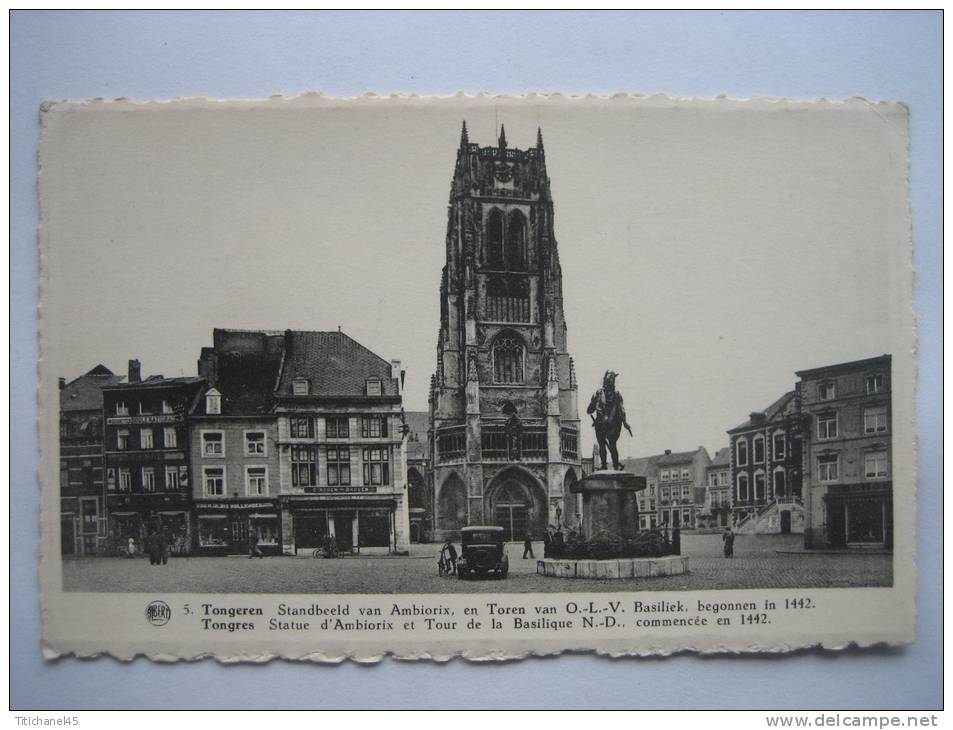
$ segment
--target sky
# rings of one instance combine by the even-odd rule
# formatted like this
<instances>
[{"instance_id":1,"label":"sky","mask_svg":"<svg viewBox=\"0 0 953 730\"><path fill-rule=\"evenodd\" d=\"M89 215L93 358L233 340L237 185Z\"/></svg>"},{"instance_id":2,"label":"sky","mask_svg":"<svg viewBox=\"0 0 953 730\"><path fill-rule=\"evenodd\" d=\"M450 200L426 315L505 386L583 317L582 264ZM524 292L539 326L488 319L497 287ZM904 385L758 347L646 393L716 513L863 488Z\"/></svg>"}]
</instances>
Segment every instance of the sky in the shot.
<instances>
[{"instance_id":1,"label":"sky","mask_svg":"<svg viewBox=\"0 0 953 730\"><path fill-rule=\"evenodd\" d=\"M608 368L615 369L635 436L619 441L623 456L705 448L712 454L727 443L726 431L795 386L795 370L868 357L912 346L912 333L898 328L910 306L909 227L906 198L906 111L897 105L668 100L663 98L486 98L334 100L313 96L268 102L56 105L44 115L40 182L44 283L42 354L46 376L74 378L100 362L119 373L134 356L147 374L191 375L215 328L342 330L387 360L399 357L407 371L405 409L425 410L439 323L439 278L444 261L447 203L461 123L466 118L471 142L492 146L504 122L510 147L531 147L541 126L554 201L570 352L576 363L582 408Z\"/></svg>"}]
</instances>

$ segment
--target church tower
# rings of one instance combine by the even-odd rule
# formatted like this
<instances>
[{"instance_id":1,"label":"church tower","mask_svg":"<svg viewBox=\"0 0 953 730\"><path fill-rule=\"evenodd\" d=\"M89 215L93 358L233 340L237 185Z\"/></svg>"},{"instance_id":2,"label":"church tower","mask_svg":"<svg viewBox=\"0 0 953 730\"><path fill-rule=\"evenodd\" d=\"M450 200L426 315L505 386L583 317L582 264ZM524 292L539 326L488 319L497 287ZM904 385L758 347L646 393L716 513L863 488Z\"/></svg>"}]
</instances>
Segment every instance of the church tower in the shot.
<instances>
[{"instance_id":1,"label":"church tower","mask_svg":"<svg viewBox=\"0 0 953 730\"><path fill-rule=\"evenodd\" d=\"M436 368L430 391L430 430L435 506L435 538L455 537L465 525L496 524L507 529L507 539L521 540L529 530L539 539L548 524L571 524L576 520L568 488L580 475L577 387L573 362L568 353L560 265L553 225L553 209L541 130L534 146L524 150L509 148L503 126L496 145L485 147L470 142L464 121L451 187L446 238L446 260L440 284L441 315Z\"/></svg>"}]
</instances>

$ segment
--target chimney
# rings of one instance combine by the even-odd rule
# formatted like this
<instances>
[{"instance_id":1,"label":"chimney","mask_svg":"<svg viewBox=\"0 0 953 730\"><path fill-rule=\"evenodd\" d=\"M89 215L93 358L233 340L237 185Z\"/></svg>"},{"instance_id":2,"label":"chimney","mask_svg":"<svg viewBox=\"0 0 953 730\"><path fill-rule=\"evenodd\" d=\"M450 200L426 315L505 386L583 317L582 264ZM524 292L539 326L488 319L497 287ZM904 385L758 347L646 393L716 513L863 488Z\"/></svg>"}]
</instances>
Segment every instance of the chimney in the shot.
<instances>
[{"instance_id":1,"label":"chimney","mask_svg":"<svg viewBox=\"0 0 953 730\"><path fill-rule=\"evenodd\" d=\"M766 418L766 414L763 412L752 412L750 415L750 420L753 425L764 425Z\"/></svg>"},{"instance_id":2,"label":"chimney","mask_svg":"<svg viewBox=\"0 0 953 730\"><path fill-rule=\"evenodd\" d=\"M58 378L59 389L61 390L65 389L66 385L66 379L65 377L62 377Z\"/></svg>"},{"instance_id":3,"label":"chimney","mask_svg":"<svg viewBox=\"0 0 953 730\"><path fill-rule=\"evenodd\" d=\"M671 449L665 449L664 454L667 455L671 455L672 452Z\"/></svg>"},{"instance_id":4,"label":"chimney","mask_svg":"<svg viewBox=\"0 0 953 730\"><path fill-rule=\"evenodd\" d=\"M391 359L391 378L397 380L398 384L398 392L401 393L402 391L403 380L401 370L401 359Z\"/></svg>"},{"instance_id":5,"label":"chimney","mask_svg":"<svg viewBox=\"0 0 953 730\"><path fill-rule=\"evenodd\" d=\"M132 359L128 361L128 383L137 383L141 382L141 362L137 359Z\"/></svg>"}]
</instances>

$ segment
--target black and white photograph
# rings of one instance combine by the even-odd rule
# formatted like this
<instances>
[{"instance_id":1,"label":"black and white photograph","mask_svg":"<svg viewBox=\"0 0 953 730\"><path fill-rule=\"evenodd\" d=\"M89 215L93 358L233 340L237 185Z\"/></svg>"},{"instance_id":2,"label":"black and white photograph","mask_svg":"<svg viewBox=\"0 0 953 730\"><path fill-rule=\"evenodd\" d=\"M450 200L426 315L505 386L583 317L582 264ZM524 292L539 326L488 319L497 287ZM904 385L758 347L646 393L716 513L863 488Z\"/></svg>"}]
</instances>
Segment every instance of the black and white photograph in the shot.
<instances>
[{"instance_id":1,"label":"black and white photograph","mask_svg":"<svg viewBox=\"0 0 953 730\"><path fill-rule=\"evenodd\" d=\"M812 608L818 600L796 590L889 589L912 582L913 498L911 249L906 175L907 109L886 103L530 97L336 99L314 95L268 102L54 103L44 109L40 183L44 261L43 410L58 421L58 442L42 444L59 477L46 487L47 564L60 596L295 595L260 614L269 629L308 633L329 615L340 631L395 627L379 616L438 615L441 610L388 597L467 595L521 638L554 628L576 601L530 610L506 602L556 594L626 596L588 609L606 632L618 626L674 628L733 612L736 633L767 626L778 600L751 598L751 590L777 590L785 609ZM180 611L201 631L231 629L236 612L209 602ZM904 636L910 604L887 600L875 606L895 631L869 636ZM156 626L179 614L164 597L143 610ZM327 599L376 595L380 605L367 611ZM452 620L423 619L454 637L464 614Z\"/></svg>"}]
</instances>

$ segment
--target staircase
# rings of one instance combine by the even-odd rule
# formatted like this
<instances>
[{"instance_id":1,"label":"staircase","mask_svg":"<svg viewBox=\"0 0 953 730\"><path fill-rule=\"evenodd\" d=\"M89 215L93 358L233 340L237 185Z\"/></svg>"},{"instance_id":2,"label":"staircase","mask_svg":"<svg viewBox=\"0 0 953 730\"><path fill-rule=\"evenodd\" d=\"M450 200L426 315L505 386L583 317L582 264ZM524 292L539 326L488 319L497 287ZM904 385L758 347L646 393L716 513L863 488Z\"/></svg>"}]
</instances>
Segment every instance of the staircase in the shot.
<instances>
[{"instance_id":1,"label":"staircase","mask_svg":"<svg viewBox=\"0 0 953 730\"><path fill-rule=\"evenodd\" d=\"M757 534L781 534L784 519L781 513L786 512L790 513L790 529L786 531L795 534L802 534L804 530L804 508L802 500L797 497L781 497L773 500L762 507L755 513L750 515L735 525L734 530L736 534L752 535Z\"/></svg>"}]
</instances>

